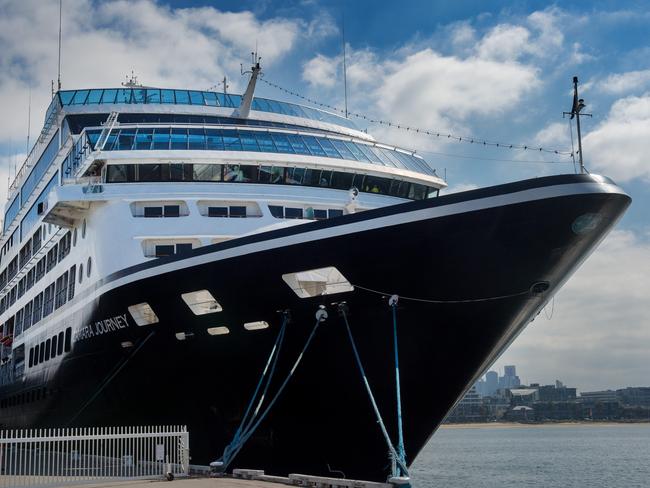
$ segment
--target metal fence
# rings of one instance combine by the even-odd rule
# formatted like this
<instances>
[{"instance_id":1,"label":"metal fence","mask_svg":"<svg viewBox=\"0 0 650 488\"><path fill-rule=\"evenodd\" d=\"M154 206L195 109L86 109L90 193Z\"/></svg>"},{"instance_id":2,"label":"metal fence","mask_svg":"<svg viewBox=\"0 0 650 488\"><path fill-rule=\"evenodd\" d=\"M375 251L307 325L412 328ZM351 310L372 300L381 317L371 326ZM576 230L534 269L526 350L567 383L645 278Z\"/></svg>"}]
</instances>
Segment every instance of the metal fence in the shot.
<instances>
[{"instance_id":1,"label":"metal fence","mask_svg":"<svg viewBox=\"0 0 650 488\"><path fill-rule=\"evenodd\" d=\"M169 472L176 476L187 476L189 467L189 436L186 426L139 426L135 427L117 427L15 430L0 431L0 487L58 486L93 481L124 479L149 479L167 476Z\"/></svg>"}]
</instances>

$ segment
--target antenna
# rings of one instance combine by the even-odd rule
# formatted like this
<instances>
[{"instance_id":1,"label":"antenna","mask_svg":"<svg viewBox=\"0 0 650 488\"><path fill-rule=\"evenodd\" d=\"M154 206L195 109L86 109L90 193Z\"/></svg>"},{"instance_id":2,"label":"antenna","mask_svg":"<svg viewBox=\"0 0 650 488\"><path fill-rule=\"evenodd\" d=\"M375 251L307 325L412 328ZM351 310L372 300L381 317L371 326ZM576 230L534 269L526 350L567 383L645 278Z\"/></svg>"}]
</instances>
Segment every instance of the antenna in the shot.
<instances>
[{"instance_id":1,"label":"antenna","mask_svg":"<svg viewBox=\"0 0 650 488\"><path fill-rule=\"evenodd\" d=\"M344 9L342 12L342 32L343 54L343 70L344 88L344 92L345 118L348 118L348 97L347 78L346 55L345 29Z\"/></svg>"},{"instance_id":2,"label":"antenna","mask_svg":"<svg viewBox=\"0 0 650 488\"><path fill-rule=\"evenodd\" d=\"M587 172L584 165L581 135L580 116L582 115L592 117L592 114L581 114L581 110L586 106L584 99L578 98L578 76L573 76L574 93L573 104L571 112L563 112L563 116L570 115L570 119L576 118L577 133L578 141L578 147L580 171L582 175Z\"/></svg>"},{"instance_id":3,"label":"antenna","mask_svg":"<svg viewBox=\"0 0 650 488\"><path fill-rule=\"evenodd\" d=\"M28 109L28 118L27 139L27 147L26 154L29 154L30 143L31 121L31 85L29 88Z\"/></svg>"},{"instance_id":4,"label":"antenna","mask_svg":"<svg viewBox=\"0 0 650 488\"><path fill-rule=\"evenodd\" d=\"M58 69L57 84L58 90L61 90L61 51L62 29L62 0L60 0L59 5L59 24L58 47Z\"/></svg>"},{"instance_id":5,"label":"antenna","mask_svg":"<svg viewBox=\"0 0 650 488\"><path fill-rule=\"evenodd\" d=\"M223 91L225 96L227 94L227 90L229 87L229 85L227 83L227 76L226 78L225 74L222 82L223 86Z\"/></svg>"},{"instance_id":6,"label":"antenna","mask_svg":"<svg viewBox=\"0 0 650 488\"><path fill-rule=\"evenodd\" d=\"M140 87L143 85L138 83L138 81L137 77L134 73L134 70L131 71L131 76L127 75L125 76L126 80L127 81L120 83L125 87Z\"/></svg>"}]
</instances>

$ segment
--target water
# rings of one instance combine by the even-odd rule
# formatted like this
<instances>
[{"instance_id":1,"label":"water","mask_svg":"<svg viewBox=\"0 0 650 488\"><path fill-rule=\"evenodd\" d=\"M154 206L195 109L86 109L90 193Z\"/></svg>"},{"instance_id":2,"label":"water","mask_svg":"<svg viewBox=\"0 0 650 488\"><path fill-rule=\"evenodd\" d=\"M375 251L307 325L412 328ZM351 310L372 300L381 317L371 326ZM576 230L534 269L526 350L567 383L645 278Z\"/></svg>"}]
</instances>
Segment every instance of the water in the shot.
<instances>
[{"instance_id":1,"label":"water","mask_svg":"<svg viewBox=\"0 0 650 488\"><path fill-rule=\"evenodd\" d=\"M418 457L410 471L415 488L520 488L524 487L601 488L650 488L650 424L604 425L481 426L464 428L441 428Z\"/></svg>"}]
</instances>

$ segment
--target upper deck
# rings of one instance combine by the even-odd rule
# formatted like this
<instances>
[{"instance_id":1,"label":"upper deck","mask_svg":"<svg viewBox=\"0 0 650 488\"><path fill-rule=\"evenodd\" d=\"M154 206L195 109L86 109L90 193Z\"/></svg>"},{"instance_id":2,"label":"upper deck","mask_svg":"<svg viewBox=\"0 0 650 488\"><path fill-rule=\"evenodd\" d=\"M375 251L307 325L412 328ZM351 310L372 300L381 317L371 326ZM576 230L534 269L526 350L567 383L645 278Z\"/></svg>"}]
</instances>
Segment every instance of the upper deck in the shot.
<instances>
[{"instance_id":1,"label":"upper deck","mask_svg":"<svg viewBox=\"0 0 650 488\"><path fill-rule=\"evenodd\" d=\"M389 194L386 179L399 179L408 185L390 191L397 197L410 198L410 194L427 195L426 187L440 188L446 185L423 158L413 152L374 142L374 138L356 127L350 120L329 112L292 103L253 97L247 115L241 116L240 108L247 103L244 95L206 91L136 87L69 90L56 92L47 111L42 132L10 187L4 214L2 245L12 240L22 241L22 236L38 218L38 202L44 201L51 187L88 175L84 172L98 160L109 170L112 164L133 165L138 158L146 163L162 159L186 163L208 160L210 164L241 164L246 172L263 165L281 168L286 172L298 167L328 171L328 177L301 181L301 184L323 186L310 181L330 181L329 175L347 173L346 182L355 174L363 174L382 179L377 184L367 185L370 191ZM116 114L115 124L105 124L110 114ZM295 178L284 175L284 182L295 185ZM96 144L105 130L105 144ZM21 230L14 240L15 229ZM259 179L246 178L250 183Z\"/></svg>"}]
</instances>

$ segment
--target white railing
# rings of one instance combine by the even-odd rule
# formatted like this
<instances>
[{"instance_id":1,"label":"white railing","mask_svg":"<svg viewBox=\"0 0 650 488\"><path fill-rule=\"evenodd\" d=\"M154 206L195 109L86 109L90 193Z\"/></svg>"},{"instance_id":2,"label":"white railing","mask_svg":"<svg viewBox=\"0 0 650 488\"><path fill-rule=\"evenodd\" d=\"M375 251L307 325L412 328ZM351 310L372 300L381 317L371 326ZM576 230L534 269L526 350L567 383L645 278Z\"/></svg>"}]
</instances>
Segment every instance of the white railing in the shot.
<instances>
[{"instance_id":1,"label":"white railing","mask_svg":"<svg viewBox=\"0 0 650 488\"><path fill-rule=\"evenodd\" d=\"M189 468L189 435L185 426L140 426L136 427L115 427L13 430L0 431L0 487L60 486L86 482L110 481L133 479L154 479L170 476L187 476Z\"/></svg>"}]
</instances>

